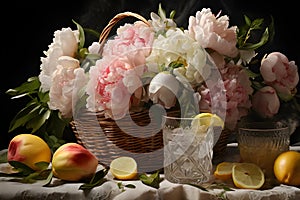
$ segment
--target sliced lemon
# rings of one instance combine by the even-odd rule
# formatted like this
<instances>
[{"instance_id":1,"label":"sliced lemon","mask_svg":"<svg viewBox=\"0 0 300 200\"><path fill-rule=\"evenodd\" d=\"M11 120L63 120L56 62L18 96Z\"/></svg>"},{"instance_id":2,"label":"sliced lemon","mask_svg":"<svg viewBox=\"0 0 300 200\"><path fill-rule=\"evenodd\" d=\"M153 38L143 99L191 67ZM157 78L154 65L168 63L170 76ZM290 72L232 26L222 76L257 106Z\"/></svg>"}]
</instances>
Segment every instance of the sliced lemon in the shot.
<instances>
[{"instance_id":1,"label":"sliced lemon","mask_svg":"<svg viewBox=\"0 0 300 200\"><path fill-rule=\"evenodd\" d=\"M232 177L234 185L239 188L246 189L258 189L262 187L265 181L265 177L263 172L261 168L255 164L251 163L238 163L234 165L232 169Z\"/></svg>"},{"instance_id":2,"label":"sliced lemon","mask_svg":"<svg viewBox=\"0 0 300 200\"><path fill-rule=\"evenodd\" d=\"M214 176L219 179L224 180L228 180L232 178L232 169L235 164L237 163L234 162L222 162L218 164L215 171L214 172Z\"/></svg>"},{"instance_id":3,"label":"sliced lemon","mask_svg":"<svg viewBox=\"0 0 300 200\"><path fill-rule=\"evenodd\" d=\"M121 157L115 158L110 164L110 171L113 176L117 179L122 180L126 180L135 179L137 176L137 164L134 158L125 156L123 156Z\"/></svg>"},{"instance_id":4,"label":"sliced lemon","mask_svg":"<svg viewBox=\"0 0 300 200\"><path fill-rule=\"evenodd\" d=\"M193 118L193 120L191 126L195 129L198 134L206 134L207 130L210 126L218 126L224 128L224 122L218 115L211 113L201 113L197 115Z\"/></svg>"}]
</instances>

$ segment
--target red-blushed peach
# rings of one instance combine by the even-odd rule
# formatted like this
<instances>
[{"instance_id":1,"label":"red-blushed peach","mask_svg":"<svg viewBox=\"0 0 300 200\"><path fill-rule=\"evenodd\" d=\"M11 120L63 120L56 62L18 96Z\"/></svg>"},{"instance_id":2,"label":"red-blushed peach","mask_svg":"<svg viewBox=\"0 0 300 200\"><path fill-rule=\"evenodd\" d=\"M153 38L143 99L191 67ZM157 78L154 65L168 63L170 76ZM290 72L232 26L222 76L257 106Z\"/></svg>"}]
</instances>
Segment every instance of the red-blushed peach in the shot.
<instances>
[{"instance_id":1,"label":"red-blushed peach","mask_svg":"<svg viewBox=\"0 0 300 200\"><path fill-rule=\"evenodd\" d=\"M54 176L60 179L68 181L79 181L87 178L91 178L96 172L98 161L97 157L91 152L78 143L71 143L71 142L62 145L57 149L53 155L52 162L52 171Z\"/></svg>"},{"instance_id":2,"label":"red-blushed peach","mask_svg":"<svg viewBox=\"0 0 300 200\"><path fill-rule=\"evenodd\" d=\"M45 162L50 163L52 154L50 149L48 145L43 139L38 136L31 134L20 134L18 135L17 135L11 139L8 147L7 160L10 161L17 161L22 163L26 165L34 170L39 170L37 166L35 166L35 163L41 162Z\"/></svg>"}]
</instances>

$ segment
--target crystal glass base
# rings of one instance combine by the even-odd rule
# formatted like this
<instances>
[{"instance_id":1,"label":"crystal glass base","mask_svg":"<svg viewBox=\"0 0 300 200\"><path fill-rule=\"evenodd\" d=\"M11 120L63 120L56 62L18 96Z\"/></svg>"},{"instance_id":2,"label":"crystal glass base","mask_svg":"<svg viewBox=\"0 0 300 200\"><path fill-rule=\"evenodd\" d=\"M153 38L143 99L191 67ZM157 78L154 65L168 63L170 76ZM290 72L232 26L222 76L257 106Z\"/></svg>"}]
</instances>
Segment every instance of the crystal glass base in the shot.
<instances>
[{"instance_id":1,"label":"crystal glass base","mask_svg":"<svg viewBox=\"0 0 300 200\"><path fill-rule=\"evenodd\" d=\"M189 126L190 123L183 123L179 126L173 124L177 124L167 121L163 129L164 149L164 170L165 178L169 181L175 183L180 183L199 184L210 181L212 177L212 171L213 141L214 137L213 136L212 129L204 134L197 134L194 129ZM179 119L172 119L175 120L181 120Z\"/></svg>"}]
</instances>

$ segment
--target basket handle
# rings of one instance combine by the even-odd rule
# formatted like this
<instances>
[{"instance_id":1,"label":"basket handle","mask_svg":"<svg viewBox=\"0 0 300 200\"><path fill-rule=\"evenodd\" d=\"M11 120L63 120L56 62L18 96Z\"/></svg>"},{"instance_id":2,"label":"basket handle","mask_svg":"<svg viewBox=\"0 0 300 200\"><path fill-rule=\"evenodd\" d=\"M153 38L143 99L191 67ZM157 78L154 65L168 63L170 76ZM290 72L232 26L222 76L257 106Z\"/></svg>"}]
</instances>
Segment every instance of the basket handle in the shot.
<instances>
[{"instance_id":1,"label":"basket handle","mask_svg":"<svg viewBox=\"0 0 300 200\"><path fill-rule=\"evenodd\" d=\"M146 24L146 25L150 26L150 24L147 19L146 19L142 16L136 13L130 12L123 12L118 14L113 17L102 31L99 38L99 42L101 47L100 49L102 49L103 44L108 36L110 32L114 25L122 19L126 17L134 17L140 20Z\"/></svg>"}]
</instances>

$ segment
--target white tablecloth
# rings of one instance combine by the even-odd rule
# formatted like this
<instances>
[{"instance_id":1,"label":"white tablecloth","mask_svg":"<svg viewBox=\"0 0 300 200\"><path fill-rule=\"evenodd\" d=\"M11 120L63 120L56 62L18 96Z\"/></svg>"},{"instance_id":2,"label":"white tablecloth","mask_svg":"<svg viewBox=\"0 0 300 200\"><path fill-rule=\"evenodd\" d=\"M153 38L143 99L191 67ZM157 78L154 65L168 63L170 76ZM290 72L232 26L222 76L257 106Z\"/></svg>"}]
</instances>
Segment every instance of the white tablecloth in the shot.
<instances>
[{"instance_id":1,"label":"white tablecloth","mask_svg":"<svg viewBox=\"0 0 300 200\"><path fill-rule=\"evenodd\" d=\"M174 184L164 179L160 184L159 190L143 184L141 181L122 181L123 185L128 184L132 184L136 186L136 188L129 188L125 187L124 191L118 187L117 182L121 182L112 178L111 174L107 174L107 181L100 186L98 186L89 191L85 191L79 190L79 186L83 183L65 183L57 179L53 178L51 185L48 187L43 187L44 182L43 181L30 184L21 183L12 178L0 177L0 199L3 200L19 199L42 200L59 200L57 199L66 200L100 199L115 200L154 200L159 199L174 200L178 200L217 199L225 191L222 189L212 189L207 192L196 187L184 184ZM240 199L247 200L296 200L300 199L300 188L284 185L280 185L271 189L263 190L234 189L234 191L226 191L225 196L230 200ZM228 159L236 160L236 146L230 147L227 148ZM0 170L4 169L7 164L0 164Z\"/></svg>"}]
</instances>

